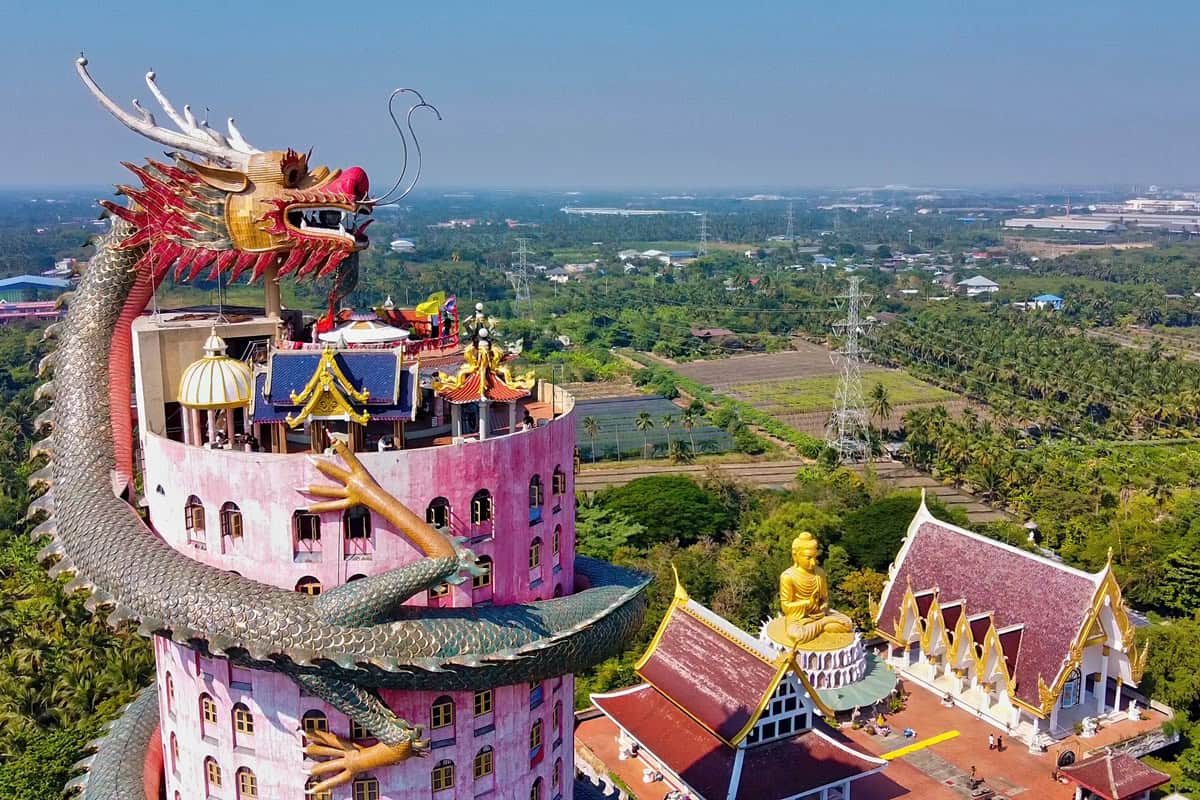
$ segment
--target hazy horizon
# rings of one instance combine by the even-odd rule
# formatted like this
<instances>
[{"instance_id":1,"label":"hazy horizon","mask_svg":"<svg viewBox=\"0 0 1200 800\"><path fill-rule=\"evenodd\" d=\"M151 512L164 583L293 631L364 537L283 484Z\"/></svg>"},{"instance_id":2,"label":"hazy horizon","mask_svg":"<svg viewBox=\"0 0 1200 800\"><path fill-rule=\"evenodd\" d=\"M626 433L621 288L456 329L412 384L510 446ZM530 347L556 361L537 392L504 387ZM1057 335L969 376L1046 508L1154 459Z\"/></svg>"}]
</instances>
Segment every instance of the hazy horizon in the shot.
<instances>
[{"instance_id":1,"label":"hazy horizon","mask_svg":"<svg viewBox=\"0 0 1200 800\"><path fill-rule=\"evenodd\" d=\"M444 122L419 114L426 191L806 192L899 184L945 191L1065 191L1200 185L1195 131L1200 128L1200 56L1190 39L1200 23L1200 4L1166 1L1144 14L1107 0L1024 9L1008 4L858 3L852 8L809 8L773 1L735 10L717 3L610 4L580 8L526 3L516 10L449 2L422 9L365 8L343 13L311 1L278 6L217 2L177 7L64 3L55 15L36 5L9 9L0 57L0 95L12 117L0 130L0 146L9 156L0 188L86 189L129 180L119 163L158 155L163 149L123 129L80 86L72 61L84 48L98 84L126 108L134 96L156 112L141 77L152 67L169 98L221 123L232 114L249 140L262 149L315 148L314 163L365 166L377 188L390 185L399 168L399 144L383 105L392 87L416 86L442 110Z\"/></svg>"}]
</instances>

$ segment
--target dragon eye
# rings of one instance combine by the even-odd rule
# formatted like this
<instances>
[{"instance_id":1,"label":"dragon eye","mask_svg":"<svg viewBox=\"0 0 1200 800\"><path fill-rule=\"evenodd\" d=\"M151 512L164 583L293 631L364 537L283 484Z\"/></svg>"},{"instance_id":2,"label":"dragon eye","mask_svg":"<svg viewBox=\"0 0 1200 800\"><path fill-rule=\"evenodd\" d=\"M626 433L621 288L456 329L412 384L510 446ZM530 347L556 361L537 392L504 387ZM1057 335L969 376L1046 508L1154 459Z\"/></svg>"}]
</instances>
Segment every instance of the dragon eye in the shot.
<instances>
[{"instance_id":1,"label":"dragon eye","mask_svg":"<svg viewBox=\"0 0 1200 800\"><path fill-rule=\"evenodd\" d=\"M284 177L285 179L285 185L290 188L297 186L301 178L301 171L297 168L292 168L287 170Z\"/></svg>"}]
</instances>

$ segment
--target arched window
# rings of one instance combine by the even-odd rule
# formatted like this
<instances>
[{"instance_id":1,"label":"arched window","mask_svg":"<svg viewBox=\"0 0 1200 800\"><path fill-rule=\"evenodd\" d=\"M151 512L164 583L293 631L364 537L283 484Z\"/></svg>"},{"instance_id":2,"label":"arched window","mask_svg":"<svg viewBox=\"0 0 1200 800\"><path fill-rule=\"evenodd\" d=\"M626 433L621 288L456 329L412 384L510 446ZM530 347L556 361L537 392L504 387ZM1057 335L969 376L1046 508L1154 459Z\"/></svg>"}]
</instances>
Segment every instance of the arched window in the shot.
<instances>
[{"instance_id":1,"label":"arched window","mask_svg":"<svg viewBox=\"0 0 1200 800\"><path fill-rule=\"evenodd\" d=\"M227 502L222 505L220 512L220 521L221 535L233 539L241 539L243 535L243 524L242 515L238 506L232 502Z\"/></svg>"},{"instance_id":2,"label":"arched window","mask_svg":"<svg viewBox=\"0 0 1200 800\"><path fill-rule=\"evenodd\" d=\"M476 717L491 713L493 709L493 696L491 688L474 692L473 706L474 714Z\"/></svg>"},{"instance_id":3,"label":"arched window","mask_svg":"<svg viewBox=\"0 0 1200 800\"><path fill-rule=\"evenodd\" d=\"M242 703L238 703L233 708L232 716L235 745L245 745L245 737L252 737L254 734L254 716L248 707Z\"/></svg>"},{"instance_id":4,"label":"arched window","mask_svg":"<svg viewBox=\"0 0 1200 800\"><path fill-rule=\"evenodd\" d=\"M477 566L481 568L480 574L472 576L472 589L476 590L488 588L492 585L492 572L493 564L492 559L488 556L480 556L477 560Z\"/></svg>"},{"instance_id":5,"label":"arched window","mask_svg":"<svg viewBox=\"0 0 1200 800\"><path fill-rule=\"evenodd\" d=\"M530 800L543 800L543 779L539 776L534 782L531 788L530 796Z\"/></svg>"},{"instance_id":6,"label":"arched window","mask_svg":"<svg viewBox=\"0 0 1200 800\"><path fill-rule=\"evenodd\" d=\"M185 527L188 543L200 549L206 549L205 524L205 514L203 504L197 496L191 494L185 504Z\"/></svg>"},{"instance_id":7,"label":"arched window","mask_svg":"<svg viewBox=\"0 0 1200 800\"><path fill-rule=\"evenodd\" d=\"M325 714L318 710L309 710L302 715L301 721L304 734L309 735L315 732L329 732L329 727L328 720Z\"/></svg>"},{"instance_id":8,"label":"arched window","mask_svg":"<svg viewBox=\"0 0 1200 800\"><path fill-rule=\"evenodd\" d=\"M435 792L453 788L454 784L454 765L452 761L448 759L444 759L435 764L431 773L431 781L432 791Z\"/></svg>"},{"instance_id":9,"label":"arched window","mask_svg":"<svg viewBox=\"0 0 1200 800\"><path fill-rule=\"evenodd\" d=\"M164 677L166 702L168 715L173 718L175 715L175 686L172 674L168 671Z\"/></svg>"},{"instance_id":10,"label":"arched window","mask_svg":"<svg viewBox=\"0 0 1200 800\"><path fill-rule=\"evenodd\" d=\"M179 747L177 735L173 731L169 738L170 762L171 770L174 775L178 776L179 772L178 759L179 761Z\"/></svg>"},{"instance_id":11,"label":"arched window","mask_svg":"<svg viewBox=\"0 0 1200 800\"><path fill-rule=\"evenodd\" d=\"M563 704L561 700L556 702L553 710L552 721L552 736L554 741L558 741L562 733L563 711Z\"/></svg>"},{"instance_id":12,"label":"arched window","mask_svg":"<svg viewBox=\"0 0 1200 800\"><path fill-rule=\"evenodd\" d=\"M440 599L449 595L450 591L449 584L444 582L433 587L428 590L428 596L430 601L435 601Z\"/></svg>"},{"instance_id":13,"label":"arched window","mask_svg":"<svg viewBox=\"0 0 1200 800\"><path fill-rule=\"evenodd\" d=\"M348 577L346 581L348 583L363 579L367 577L365 574L355 574Z\"/></svg>"},{"instance_id":14,"label":"arched window","mask_svg":"<svg viewBox=\"0 0 1200 800\"><path fill-rule=\"evenodd\" d=\"M555 497L559 497L566 493L566 474L558 464L554 469L552 480L552 492Z\"/></svg>"},{"instance_id":15,"label":"arched window","mask_svg":"<svg viewBox=\"0 0 1200 800\"><path fill-rule=\"evenodd\" d=\"M561 582L555 585L553 593L553 597L561 597L563 594L563 588Z\"/></svg>"},{"instance_id":16,"label":"arched window","mask_svg":"<svg viewBox=\"0 0 1200 800\"><path fill-rule=\"evenodd\" d=\"M213 757L209 756L204 760L205 783L207 794L216 794L215 790L219 789L222 784L222 778L220 766Z\"/></svg>"},{"instance_id":17,"label":"arched window","mask_svg":"<svg viewBox=\"0 0 1200 800\"><path fill-rule=\"evenodd\" d=\"M312 596L320 595L322 590L322 586L319 580L312 576L305 576L299 579L295 587L295 591Z\"/></svg>"},{"instance_id":18,"label":"arched window","mask_svg":"<svg viewBox=\"0 0 1200 800\"><path fill-rule=\"evenodd\" d=\"M364 725L352 719L350 721L350 738L354 741L358 741L373 738L371 731Z\"/></svg>"},{"instance_id":19,"label":"arched window","mask_svg":"<svg viewBox=\"0 0 1200 800\"><path fill-rule=\"evenodd\" d=\"M473 775L476 780L493 774L494 770L494 749L490 746L485 746L475 755L473 763Z\"/></svg>"},{"instance_id":20,"label":"arched window","mask_svg":"<svg viewBox=\"0 0 1200 800\"><path fill-rule=\"evenodd\" d=\"M552 537L552 554L554 564L559 564L561 560L561 548L562 528L561 524L555 526Z\"/></svg>"},{"instance_id":21,"label":"arched window","mask_svg":"<svg viewBox=\"0 0 1200 800\"><path fill-rule=\"evenodd\" d=\"M447 696L441 696L434 701L431 707L431 729L437 729L453 726L454 722L454 703L451 697Z\"/></svg>"},{"instance_id":22,"label":"arched window","mask_svg":"<svg viewBox=\"0 0 1200 800\"><path fill-rule=\"evenodd\" d=\"M216 735L218 723L218 713L216 704L209 694L205 693L200 695L199 702L201 730L202 737L211 737Z\"/></svg>"},{"instance_id":23,"label":"arched window","mask_svg":"<svg viewBox=\"0 0 1200 800\"><path fill-rule=\"evenodd\" d=\"M372 557L374 545L371 516L369 510L363 506L355 506L345 511L343 517L343 529L345 545L345 558L350 559L368 559Z\"/></svg>"},{"instance_id":24,"label":"arched window","mask_svg":"<svg viewBox=\"0 0 1200 800\"><path fill-rule=\"evenodd\" d=\"M562 782L563 762L561 758L557 758L555 762L554 769L552 775L552 787L556 795L562 787Z\"/></svg>"},{"instance_id":25,"label":"arched window","mask_svg":"<svg viewBox=\"0 0 1200 800\"><path fill-rule=\"evenodd\" d=\"M1080 702L1082 679L1081 672L1077 667L1070 674L1063 686L1061 697L1061 704L1064 709L1076 706Z\"/></svg>"},{"instance_id":26,"label":"arched window","mask_svg":"<svg viewBox=\"0 0 1200 800\"><path fill-rule=\"evenodd\" d=\"M378 780L373 777L361 777L354 780L352 787L352 800L379 800L379 785Z\"/></svg>"},{"instance_id":27,"label":"arched window","mask_svg":"<svg viewBox=\"0 0 1200 800\"><path fill-rule=\"evenodd\" d=\"M322 549L321 538L321 525L319 516L302 509L293 512L294 558L295 562L320 561Z\"/></svg>"},{"instance_id":28,"label":"arched window","mask_svg":"<svg viewBox=\"0 0 1200 800\"><path fill-rule=\"evenodd\" d=\"M485 489L481 489L474 494L471 503L471 520L473 525L480 525L489 522L493 519L494 505L490 492Z\"/></svg>"},{"instance_id":29,"label":"arched window","mask_svg":"<svg viewBox=\"0 0 1200 800\"><path fill-rule=\"evenodd\" d=\"M530 681L529 688L530 709L538 708L542 703L544 698L543 681Z\"/></svg>"},{"instance_id":30,"label":"arched window","mask_svg":"<svg viewBox=\"0 0 1200 800\"><path fill-rule=\"evenodd\" d=\"M311 777L306 781L305 788L306 789L305 796L306 800L332 800L332 789L324 789L317 791L313 791L314 787L321 782L321 778L315 777Z\"/></svg>"},{"instance_id":31,"label":"arched window","mask_svg":"<svg viewBox=\"0 0 1200 800\"><path fill-rule=\"evenodd\" d=\"M542 541L540 537L534 537L531 543L529 551L529 566L531 570L536 570L541 568L541 557Z\"/></svg>"},{"instance_id":32,"label":"arched window","mask_svg":"<svg viewBox=\"0 0 1200 800\"><path fill-rule=\"evenodd\" d=\"M238 800L252 800L258 798L258 789L256 776L250 768L242 767L236 771L236 790Z\"/></svg>"},{"instance_id":33,"label":"arched window","mask_svg":"<svg viewBox=\"0 0 1200 800\"><path fill-rule=\"evenodd\" d=\"M443 528L449 528L451 519L450 510L450 504L447 498L439 496L433 499L426 508L426 522L434 527Z\"/></svg>"},{"instance_id":34,"label":"arched window","mask_svg":"<svg viewBox=\"0 0 1200 800\"><path fill-rule=\"evenodd\" d=\"M542 515L542 507L544 499L543 492L543 486L539 475L535 475L530 479L529 486L529 520L531 524L541 521Z\"/></svg>"},{"instance_id":35,"label":"arched window","mask_svg":"<svg viewBox=\"0 0 1200 800\"><path fill-rule=\"evenodd\" d=\"M532 758L535 754L541 748L543 740L543 722L539 719L534 721L531 727L529 739L529 744Z\"/></svg>"}]
</instances>

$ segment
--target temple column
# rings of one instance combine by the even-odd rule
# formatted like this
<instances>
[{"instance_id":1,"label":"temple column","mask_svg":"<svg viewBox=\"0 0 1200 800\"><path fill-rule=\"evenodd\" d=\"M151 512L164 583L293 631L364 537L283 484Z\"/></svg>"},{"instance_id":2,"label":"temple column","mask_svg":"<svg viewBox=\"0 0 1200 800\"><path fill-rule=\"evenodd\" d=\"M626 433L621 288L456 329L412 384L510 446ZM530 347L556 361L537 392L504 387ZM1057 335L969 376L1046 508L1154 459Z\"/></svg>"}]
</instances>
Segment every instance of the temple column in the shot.
<instances>
[{"instance_id":1,"label":"temple column","mask_svg":"<svg viewBox=\"0 0 1200 800\"><path fill-rule=\"evenodd\" d=\"M461 406L456 403L451 403L451 432L454 439L460 439L462 435Z\"/></svg>"},{"instance_id":2,"label":"temple column","mask_svg":"<svg viewBox=\"0 0 1200 800\"><path fill-rule=\"evenodd\" d=\"M489 434L490 420L490 401L486 399L479 400L479 440L483 441L487 439Z\"/></svg>"},{"instance_id":3,"label":"temple column","mask_svg":"<svg viewBox=\"0 0 1200 800\"><path fill-rule=\"evenodd\" d=\"M1102 646L1102 664L1101 675L1099 683L1095 686L1097 698L1096 707L1096 715L1100 717L1104 716L1106 703L1109 658L1107 646ZM1119 709L1119 698L1116 698L1116 705Z\"/></svg>"},{"instance_id":4,"label":"temple column","mask_svg":"<svg viewBox=\"0 0 1200 800\"><path fill-rule=\"evenodd\" d=\"M192 444L192 432L191 409L182 406L181 411L182 437L185 444Z\"/></svg>"},{"instance_id":5,"label":"temple column","mask_svg":"<svg viewBox=\"0 0 1200 800\"><path fill-rule=\"evenodd\" d=\"M207 412L208 430L208 443L211 444L216 442L216 437L217 433L216 426L216 413L214 409L209 409Z\"/></svg>"},{"instance_id":6,"label":"temple column","mask_svg":"<svg viewBox=\"0 0 1200 800\"><path fill-rule=\"evenodd\" d=\"M1077 786L1075 790L1074 796L1074 800L1083 800L1083 790L1081 786Z\"/></svg>"},{"instance_id":7,"label":"temple column","mask_svg":"<svg viewBox=\"0 0 1200 800\"><path fill-rule=\"evenodd\" d=\"M511 434L516 432L516 421L517 417L516 413L517 409L517 405L515 401L508 403L508 433Z\"/></svg>"},{"instance_id":8,"label":"temple column","mask_svg":"<svg viewBox=\"0 0 1200 800\"><path fill-rule=\"evenodd\" d=\"M235 410L232 408L225 408L225 427L227 439L230 445L233 445L235 434Z\"/></svg>"},{"instance_id":9,"label":"temple column","mask_svg":"<svg viewBox=\"0 0 1200 800\"><path fill-rule=\"evenodd\" d=\"M1051 711L1051 714L1049 720L1049 730L1053 736L1053 732L1058 726L1058 712L1060 707L1060 703L1058 699L1056 699Z\"/></svg>"},{"instance_id":10,"label":"temple column","mask_svg":"<svg viewBox=\"0 0 1200 800\"><path fill-rule=\"evenodd\" d=\"M281 307L280 286L278 280L278 266L275 262L265 268L263 277L264 283L264 297L265 313L268 318L280 319L281 313Z\"/></svg>"}]
</instances>

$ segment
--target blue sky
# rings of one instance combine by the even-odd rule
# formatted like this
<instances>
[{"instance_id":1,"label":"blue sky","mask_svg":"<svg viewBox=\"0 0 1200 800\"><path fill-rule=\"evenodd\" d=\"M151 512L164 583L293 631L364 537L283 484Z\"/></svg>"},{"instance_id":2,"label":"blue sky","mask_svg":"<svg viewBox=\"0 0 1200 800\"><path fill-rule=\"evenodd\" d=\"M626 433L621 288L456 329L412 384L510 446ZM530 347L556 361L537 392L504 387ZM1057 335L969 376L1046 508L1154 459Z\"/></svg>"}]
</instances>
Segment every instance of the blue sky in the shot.
<instances>
[{"instance_id":1,"label":"blue sky","mask_svg":"<svg viewBox=\"0 0 1200 800\"><path fill-rule=\"evenodd\" d=\"M117 160L137 160L158 150L120 127L87 95L74 74L73 58L86 49L94 78L117 100L150 99L141 77L152 66L171 99L211 108L214 120L233 114L249 140L263 149L315 147L314 161L338 166L362 163L377 186L390 184L398 167L397 143L383 106L395 85L418 86L443 112L445 121L422 120L426 185L525 188L649 187L673 190L719 187L803 187L901 183L936 186L1200 184L1200 3L1172 0L1138 4L1123 2L708 2L468 3L449 0L419 3L249 2L167 3L91 0L85 2L23 3L6 9L0 36L0 100L7 112L0 139L6 158L2 184L94 184L122 180Z\"/></svg>"}]
</instances>

